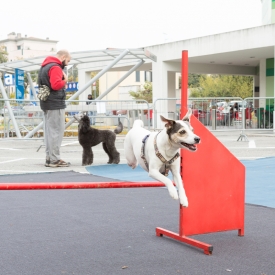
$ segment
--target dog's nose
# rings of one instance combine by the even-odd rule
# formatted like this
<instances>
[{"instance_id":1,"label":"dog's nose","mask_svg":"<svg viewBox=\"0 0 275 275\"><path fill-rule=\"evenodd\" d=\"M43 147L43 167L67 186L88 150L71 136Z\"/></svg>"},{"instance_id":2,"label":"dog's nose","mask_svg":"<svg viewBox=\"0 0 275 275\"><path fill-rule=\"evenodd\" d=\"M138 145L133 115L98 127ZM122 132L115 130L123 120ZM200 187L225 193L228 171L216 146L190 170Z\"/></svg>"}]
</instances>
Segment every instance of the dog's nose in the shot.
<instances>
[{"instance_id":1,"label":"dog's nose","mask_svg":"<svg viewBox=\"0 0 275 275\"><path fill-rule=\"evenodd\" d=\"M200 142L200 138L199 137L195 137L194 139L196 143L199 143Z\"/></svg>"}]
</instances>

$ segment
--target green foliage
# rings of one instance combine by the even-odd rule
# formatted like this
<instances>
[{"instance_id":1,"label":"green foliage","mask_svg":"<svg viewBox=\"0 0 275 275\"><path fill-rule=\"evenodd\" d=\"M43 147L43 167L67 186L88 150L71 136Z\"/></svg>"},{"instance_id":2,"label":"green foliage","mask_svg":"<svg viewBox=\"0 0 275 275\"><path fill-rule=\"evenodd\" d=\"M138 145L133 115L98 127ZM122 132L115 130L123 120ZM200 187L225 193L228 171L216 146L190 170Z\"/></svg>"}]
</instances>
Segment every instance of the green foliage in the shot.
<instances>
[{"instance_id":1,"label":"green foliage","mask_svg":"<svg viewBox=\"0 0 275 275\"><path fill-rule=\"evenodd\" d=\"M200 89L192 90L190 96L191 97L239 97L244 98L253 96L253 77L249 76L231 75L208 75L205 77L200 77L199 84Z\"/></svg>"},{"instance_id":2,"label":"green foliage","mask_svg":"<svg viewBox=\"0 0 275 275\"><path fill-rule=\"evenodd\" d=\"M192 74L188 74L188 87L191 88L196 88L200 87L200 78L204 78L207 76L199 74L194 74L190 73ZM181 77L179 77L179 88L181 88Z\"/></svg>"},{"instance_id":3,"label":"green foliage","mask_svg":"<svg viewBox=\"0 0 275 275\"><path fill-rule=\"evenodd\" d=\"M138 100L138 99L142 100L146 100L148 103L152 103L152 82L145 82L143 85L142 89L138 90L137 92L131 91L129 91L129 93L133 98L134 99Z\"/></svg>"},{"instance_id":4,"label":"green foliage","mask_svg":"<svg viewBox=\"0 0 275 275\"><path fill-rule=\"evenodd\" d=\"M8 61L8 53L6 51L4 46L2 45L0 45L0 63L4 63Z\"/></svg>"},{"instance_id":5,"label":"green foliage","mask_svg":"<svg viewBox=\"0 0 275 275\"><path fill-rule=\"evenodd\" d=\"M68 82L78 82L78 72L77 65L73 65L68 71Z\"/></svg>"},{"instance_id":6,"label":"green foliage","mask_svg":"<svg viewBox=\"0 0 275 275\"><path fill-rule=\"evenodd\" d=\"M196 88L200 87L200 80L201 78L204 79L207 77L205 75L197 74L189 74L188 77L188 87L191 88Z\"/></svg>"},{"instance_id":7,"label":"green foliage","mask_svg":"<svg viewBox=\"0 0 275 275\"><path fill-rule=\"evenodd\" d=\"M38 73L40 71L31 71L30 73L29 71L32 81L37 83ZM24 82L27 83L29 82L27 76L27 72L25 72L24 77Z\"/></svg>"}]
</instances>

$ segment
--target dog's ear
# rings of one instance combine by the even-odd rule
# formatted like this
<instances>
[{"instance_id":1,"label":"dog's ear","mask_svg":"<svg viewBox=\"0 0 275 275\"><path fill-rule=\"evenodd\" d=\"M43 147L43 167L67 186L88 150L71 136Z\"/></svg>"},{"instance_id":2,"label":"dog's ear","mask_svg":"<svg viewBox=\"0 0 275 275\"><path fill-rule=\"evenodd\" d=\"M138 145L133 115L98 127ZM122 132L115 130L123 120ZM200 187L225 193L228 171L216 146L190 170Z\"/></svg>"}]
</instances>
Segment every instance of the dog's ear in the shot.
<instances>
[{"instance_id":1,"label":"dog's ear","mask_svg":"<svg viewBox=\"0 0 275 275\"><path fill-rule=\"evenodd\" d=\"M90 127L90 120L88 116L84 115L81 120L82 120L81 129L83 133L87 133L89 131Z\"/></svg>"},{"instance_id":2,"label":"dog's ear","mask_svg":"<svg viewBox=\"0 0 275 275\"><path fill-rule=\"evenodd\" d=\"M171 120L166 118L161 115L160 116L160 117L163 123L164 122L165 123L165 127L169 129L170 128L176 123L174 120Z\"/></svg>"},{"instance_id":3,"label":"dog's ear","mask_svg":"<svg viewBox=\"0 0 275 275\"><path fill-rule=\"evenodd\" d=\"M190 122L190 119L192 114L192 110L193 109L189 108L185 116L183 117L182 121L185 121Z\"/></svg>"}]
</instances>

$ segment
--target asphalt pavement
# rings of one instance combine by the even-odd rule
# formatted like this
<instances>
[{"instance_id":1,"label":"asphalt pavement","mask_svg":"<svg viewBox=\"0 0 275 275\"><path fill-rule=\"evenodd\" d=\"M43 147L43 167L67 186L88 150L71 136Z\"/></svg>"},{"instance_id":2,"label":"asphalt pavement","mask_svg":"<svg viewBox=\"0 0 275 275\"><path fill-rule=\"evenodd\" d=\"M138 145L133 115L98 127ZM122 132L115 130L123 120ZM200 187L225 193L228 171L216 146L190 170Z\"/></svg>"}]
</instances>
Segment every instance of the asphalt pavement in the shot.
<instances>
[{"instance_id":1,"label":"asphalt pavement","mask_svg":"<svg viewBox=\"0 0 275 275\"><path fill-rule=\"evenodd\" d=\"M200 250L166 237L156 237L155 228L159 226L173 232L178 232L178 202L171 199L164 188L138 188L134 190L129 188L117 189L50 190L0 191L1 237L1 249L0 270L3 275L36 275L61 274L98 275L120 274L143 275L154 274L162 275L173 274L195 274L200 275L227 274L274 275L273 261L275 236L274 231L274 208L245 204L245 237L238 237L236 230L195 236L194 239L210 244L214 247L213 256L207 256ZM82 149L76 138L64 138L61 150L62 159L71 162L71 167L55 168L44 167L45 151L42 139L0 139L0 182L39 182L45 182L106 181L106 179L89 174L81 164ZM254 160L275 156L275 134L271 132L250 132L243 140L237 141L241 132L215 132L214 135L240 160ZM99 145L93 148L95 165L106 164L108 159L100 144ZM126 163L123 147L124 136L118 136L116 146L121 155L121 164Z\"/></svg>"}]
</instances>

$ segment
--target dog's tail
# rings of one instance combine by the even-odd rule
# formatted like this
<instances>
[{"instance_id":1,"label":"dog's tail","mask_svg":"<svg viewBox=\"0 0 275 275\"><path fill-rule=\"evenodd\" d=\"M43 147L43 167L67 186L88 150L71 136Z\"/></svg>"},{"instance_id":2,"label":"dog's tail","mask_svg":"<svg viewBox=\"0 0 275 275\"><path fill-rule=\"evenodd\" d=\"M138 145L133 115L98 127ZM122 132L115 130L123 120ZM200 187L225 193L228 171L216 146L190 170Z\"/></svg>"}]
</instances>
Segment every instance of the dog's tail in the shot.
<instances>
[{"instance_id":1,"label":"dog's tail","mask_svg":"<svg viewBox=\"0 0 275 275\"><path fill-rule=\"evenodd\" d=\"M120 120L120 118L118 118L118 126L114 129L114 133L116 134L120 134L123 130L123 125Z\"/></svg>"},{"instance_id":2,"label":"dog's tail","mask_svg":"<svg viewBox=\"0 0 275 275\"><path fill-rule=\"evenodd\" d=\"M144 124L142 120L135 120L133 124L133 128L138 127L144 127Z\"/></svg>"}]
</instances>

